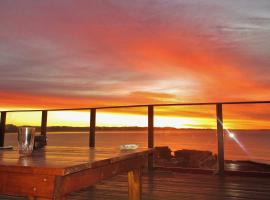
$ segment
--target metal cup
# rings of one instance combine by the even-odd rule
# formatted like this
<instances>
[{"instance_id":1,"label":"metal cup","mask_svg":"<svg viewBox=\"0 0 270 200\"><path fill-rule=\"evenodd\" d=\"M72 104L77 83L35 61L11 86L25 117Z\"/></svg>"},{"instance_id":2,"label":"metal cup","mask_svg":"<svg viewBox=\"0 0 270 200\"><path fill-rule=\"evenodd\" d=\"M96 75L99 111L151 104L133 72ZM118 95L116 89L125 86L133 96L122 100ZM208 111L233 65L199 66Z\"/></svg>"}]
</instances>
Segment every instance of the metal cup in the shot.
<instances>
[{"instance_id":1,"label":"metal cup","mask_svg":"<svg viewBox=\"0 0 270 200\"><path fill-rule=\"evenodd\" d=\"M31 127L19 127L18 130L18 148L20 156L30 156L32 153L34 145L35 132L35 128Z\"/></svg>"}]
</instances>

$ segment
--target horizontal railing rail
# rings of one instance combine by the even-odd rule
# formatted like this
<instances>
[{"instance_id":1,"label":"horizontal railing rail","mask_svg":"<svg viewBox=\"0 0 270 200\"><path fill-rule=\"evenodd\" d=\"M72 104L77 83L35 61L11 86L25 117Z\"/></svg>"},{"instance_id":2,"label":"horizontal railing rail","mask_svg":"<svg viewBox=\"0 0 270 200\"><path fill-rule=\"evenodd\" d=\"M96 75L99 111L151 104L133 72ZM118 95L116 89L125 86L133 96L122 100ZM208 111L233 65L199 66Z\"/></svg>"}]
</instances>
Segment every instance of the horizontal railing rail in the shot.
<instances>
[{"instance_id":1,"label":"horizontal railing rail","mask_svg":"<svg viewBox=\"0 0 270 200\"><path fill-rule=\"evenodd\" d=\"M112 106L95 107L79 108L71 108L49 109L43 109L35 110L37 109L27 110L9 110L1 111L0 132L0 147L4 145L4 140L6 123L6 119L7 113L20 112L42 112L41 121L41 135L46 139L47 129L47 120L48 112L61 111L80 111L87 110L90 112L89 129L89 147L95 147L96 118L96 110L108 109L131 108L146 107L148 110L148 148L154 148L154 107L179 106L207 106L211 105L216 107L217 136L218 156L218 170L219 174L224 175L224 148L223 133L224 135L223 118L222 110L223 105L229 105L252 104L270 104L270 101L239 101L237 102L218 102L196 103L182 103L160 104L154 104L134 105ZM153 155L150 155L148 164L149 168L153 168Z\"/></svg>"},{"instance_id":2,"label":"horizontal railing rail","mask_svg":"<svg viewBox=\"0 0 270 200\"><path fill-rule=\"evenodd\" d=\"M236 104L234 105L241 104L266 104L270 103L270 101L245 101L239 102L241 101L237 102L217 102L197 103L183 103L157 104L141 104L133 105L113 106L107 106L95 107L67 108L47 109L32 109L24 110L26 109L18 110L4 110L0 111L1 112L40 112L45 110L48 111L72 111L89 110L93 108L98 110L101 109L108 109L127 108L132 108L143 107L152 106L156 107L175 106L192 106L209 105L213 105L220 104L225 105Z\"/></svg>"}]
</instances>

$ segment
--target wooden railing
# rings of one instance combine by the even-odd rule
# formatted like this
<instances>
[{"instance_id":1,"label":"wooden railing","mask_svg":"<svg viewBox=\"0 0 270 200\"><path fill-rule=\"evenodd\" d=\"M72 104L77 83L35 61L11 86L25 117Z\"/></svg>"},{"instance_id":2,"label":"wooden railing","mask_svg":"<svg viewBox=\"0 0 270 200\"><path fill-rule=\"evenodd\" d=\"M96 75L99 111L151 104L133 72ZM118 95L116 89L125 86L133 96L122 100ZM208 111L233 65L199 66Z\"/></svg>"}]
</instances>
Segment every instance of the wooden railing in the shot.
<instances>
[{"instance_id":1,"label":"wooden railing","mask_svg":"<svg viewBox=\"0 0 270 200\"><path fill-rule=\"evenodd\" d=\"M177 106L197 106L212 105L216 106L217 135L218 147L218 171L220 175L224 174L224 146L223 135L224 131L223 126L223 121L222 106L225 105L251 104L269 104L270 101L246 101L244 102L223 102L201 103L190 103L162 104L140 105L115 106L98 107L82 108L54 109L42 110L15 110L1 111L0 138L0 146L2 147L4 144L4 140L6 123L6 119L7 113L16 112L42 112L41 125L41 135L46 137L47 131L47 118L48 112L53 111L72 111L89 110L90 114L89 143L89 147L95 147L95 140L96 118L96 111L103 109L125 108L148 107L148 148L154 148L154 107ZM153 157L150 157L148 165L151 169L153 166Z\"/></svg>"}]
</instances>

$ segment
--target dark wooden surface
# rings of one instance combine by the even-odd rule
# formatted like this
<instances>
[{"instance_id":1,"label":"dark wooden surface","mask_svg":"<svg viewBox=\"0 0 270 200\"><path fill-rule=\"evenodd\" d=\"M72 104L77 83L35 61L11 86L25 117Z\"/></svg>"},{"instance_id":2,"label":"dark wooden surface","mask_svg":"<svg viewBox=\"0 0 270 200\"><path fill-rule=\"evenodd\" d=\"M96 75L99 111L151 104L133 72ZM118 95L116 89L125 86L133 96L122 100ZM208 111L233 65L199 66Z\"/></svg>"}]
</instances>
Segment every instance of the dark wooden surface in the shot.
<instances>
[{"instance_id":1,"label":"dark wooden surface","mask_svg":"<svg viewBox=\"0 0 270 200\"><path fill-rule=\"evenodd\" d=\"M270 184L269 179L265 178L231 176L221 177L212 175L192 174L177 173L157 171L151 174L144 174L142 181L142 200L180 200L185 199L194 200L216 200L231 199L270 200ZM68 200L84 200L88 199L99 200L103 199L106 200L113 199L122 200L127 199L126 175L121 175L96 185L94 188L75 193L69 196Z\"/></svg>"},{"instance_id":2,"label":"dark wooden surface","mask_svg":"<svg viewBox=\"0 0 270 200\"><path fill-rule=\"evenodd\" d=\"M4 145L5 130L6 126L6 112L1 112L0 128L0 147L3 147Z\"/></svg>"},{"instance_id":3,"label":"dark wooden surface","mask_svg":"<svg viewBox=\"0 0 270 200\"><path fill-rule=\"evenodd\" d=\"M217 104L216 107L217 128L217 132L218 150L218 171L220 175L224 174L224 140L223 136L224 132L223 123L222 104Z\"/></svg>"},{"instance_id":4,"label":"dark wooden surface","mask_svg":"<svg viewBox=\"0 0 270 200\"><path fill-rule=\"evenodd\" d=\"M42 111L41 126L41 135L45 137L46 137L47 133L47 121L48 113L45 109L44 111Z\"/></svg>"},{"instance_id":5,"label":"dark wooden surface","mask_svg":"<svg viewBox=\"0 0 270 200\"><path fill-rule=\"evenodd\" d=\"M148 106L148 148L153 148L154 146L154 107L152 106Z\"/></svg>"},{"instance_id":6,"label":"dark wooden surface","mask_svg":"<svg viewBox=\"0 0 270 200\"><path fill-rule=\"evenodd\" d=\"M148 106L148 148L153 148L154 146L154 107L152 106ZM150 154L148 158L148 169L151 170L153 169L154 162L153 158L153 154Z\"/></svg>"},{"instance_id":7,"label":"dark wooden surface","mask_svg":"<svg viewBox=\"0 0 270 200\"><path fill-rule=\"evenodd\" d=\"M170 200L189 199L194 200L213 200L234 199L239 200L243 199L256 200L270 200L270 183L268 178L247 177L237 176L230 176L222 177L211 175L178 173L168 172L156 171L150 174L143 173L142 181L142 200L164 200L162 199ZM108 200L112 199L123 200L127 200L128 196L127 175L120 175L101 182L92 187L76 192L70 194L67 198L69 200L86 200L90 199L95 200ZM27 198L4 196L0 196L0 200L24 200Z\"/></svg>"},{"instance_id":8,"label":"dark wooden surface","mask_svg":"<svg viewBox=\"0 0 270 200\"><path fill-rule=\"evenodd\" d=\"M148 155L154 150L148 149L141 149L121 151L117 148L109 148L55 147L46 147L46 148L35 151L31 157L19 157L17 150L0 151L0 193L3 194L27 196L31 199L65 199L68 194L81 189L95 184L100 181L124 172L130 172L134 171L134 173L145 165ZM138 189L136 184L133 184L134 188L130 188L135 193L133 200L139 200L140 192ZM129 178L129 182L137 182L138 177L134 176L134 177Z\"/></svg>"},{"instance_id":9,"label":"dark wooden surface","mask_svg":"<svg viewBox=\"0 0 270 200\"><path fill-rule=\"evenodd\" d=\"M8 150L0 151L0 171L17 172L21 173L25 172L29 172L39 174L39 173L51 175L64 175L80 171L86 169L104 165L126 159L131 158L141 155L150 150L145 149L141 149L125 151L120 151L119 148L99 148L77 147L54 147L50 146L33 152L32 156L28 157L24 157L20 158L17 150Z\"/></svg>"},{"instance_id":10,"label":"dark wooden surface","mask_svg":"<svg viewBox=\"0 0 270 200\"><path fill-rule=\"evenodd\" d=\"M96 109L92 108L90 111L90 126L89 141L89 146L91 147L95 147L95 137L96 121Z\"/></svg>"},{"instance_id":11,"label":"dark wooden surface","mask_svg":"<svg viewBox=\"0 0 270 200\"><path fill-rule=\"evenodd\" d=\"M128 173L128 186L129 200L140 200L141 198L141 169L136 169L138 170L133 170L129 172Z\"/></svg>"}]
</instances>

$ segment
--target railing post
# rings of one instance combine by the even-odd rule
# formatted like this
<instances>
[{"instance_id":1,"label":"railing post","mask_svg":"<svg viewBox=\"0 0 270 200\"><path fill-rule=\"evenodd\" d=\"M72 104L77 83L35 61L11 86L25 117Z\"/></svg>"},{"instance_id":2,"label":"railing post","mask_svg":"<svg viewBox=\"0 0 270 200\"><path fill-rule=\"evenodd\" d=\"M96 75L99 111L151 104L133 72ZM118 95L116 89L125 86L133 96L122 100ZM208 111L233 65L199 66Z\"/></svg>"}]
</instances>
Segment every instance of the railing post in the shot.
<instances>
[{"instance_id":1,"label":"railing post","mask_svg":"<svg viewBox=\"0 0 270 200\"><path fill-rule=\"evenodd\" d=\"M89 142L89 146L91 147L95 147L95 137L96 121L96 109L94 108L93 107L90 111L90 129Z\"/></svg>"},{"instance_id":2,"label":"railing post","mask_svg":"<svg viewBox=\"0 0 270 200\"><path fill-rule=\"evenodd\" d=\"M45 110L46 111L42 111L41 127L41 134L42 136L46 136L47 132L47 111Z\"/></svg>"},{"instance_id":3,"label":"railing post","mask_svg":"<svg viewBox=\"0 0 270 200\"><path fill-rule=\"evenodd\" d=\"M45 110L43 111L42 112L41 127L41 136L45 137L44 138L44 144L47 145L47 138L46 140L47 136L47 113L49 113Z\"/></svg>"},{"instance_id":4,"label":"railing post","mask_svg":"<svg viewBox=\"0 0 270 200\"><path fill-rule=\"evenodd\" d=\"M148 148L153 148L154 146L154 109L153 105L149 105L148 108ZM153 155L151 155L153 154L149 155L148 160L148 168L149 170L153 169L153 164L154 160L153 159Z\"/></svg>"},{"instance_id":5,"label":"railing post","mask_svg":"<svg viewBox=\"0 0 270 200\"><path fill-rule=\"evenodd\" d=\"M222 105L223 104L220 103L216 104L216 108L217 124L217 131L218 149L218 173L221 175L225 174L224 173L224 149L223 132L224 134L223 127L223 118L222 109Z\"/></svg>"},{"instance_id":6,"label":"railing post","mask_svg":"<svg viewBox=\"0 0 270 200\"><path fill-rule=\"evenodd\" d=\"M1 117L0 132L0 147L3 147L4 145L5 130L6 126L6 112L1 112Z\"/></svg>"}]
</instances>

